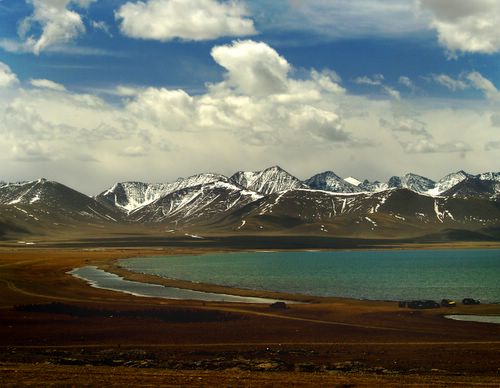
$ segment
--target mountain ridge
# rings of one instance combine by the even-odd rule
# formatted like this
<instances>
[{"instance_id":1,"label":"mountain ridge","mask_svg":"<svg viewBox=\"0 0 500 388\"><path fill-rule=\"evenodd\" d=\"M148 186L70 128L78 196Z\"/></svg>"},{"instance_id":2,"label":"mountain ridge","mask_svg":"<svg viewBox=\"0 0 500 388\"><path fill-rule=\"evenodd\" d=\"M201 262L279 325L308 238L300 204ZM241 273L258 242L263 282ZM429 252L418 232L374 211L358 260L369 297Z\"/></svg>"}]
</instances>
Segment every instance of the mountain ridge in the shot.
<instances>
[{"instance_id":1,"label":"mountain ridge","mask_svg":"<svg viewBox=\"0 0 500 388\"><path fill-rule=\"evenodd\" d=\"M450 174L436 182L416 174L393 177L386 183L362 181L350 177L351 182L361 182L356 186L329 170L302 181L277 165L264 170L253 172L239 172L230 177L209 173L195 175L168 183L120 182L92 198L59 183L42 179L32 181L0 184L0 238L7 239L19 235L83 234L178 233L189 235L218 233L271 234L277 233L327 235L367 238L398 238L404 236L414 238L425 235L435 235L449 229L467 231L450 235L484 236L485 239L496 238L500 223L500 173L491 172L473 175L461 171Z\"/></svg>"}]
</instances>

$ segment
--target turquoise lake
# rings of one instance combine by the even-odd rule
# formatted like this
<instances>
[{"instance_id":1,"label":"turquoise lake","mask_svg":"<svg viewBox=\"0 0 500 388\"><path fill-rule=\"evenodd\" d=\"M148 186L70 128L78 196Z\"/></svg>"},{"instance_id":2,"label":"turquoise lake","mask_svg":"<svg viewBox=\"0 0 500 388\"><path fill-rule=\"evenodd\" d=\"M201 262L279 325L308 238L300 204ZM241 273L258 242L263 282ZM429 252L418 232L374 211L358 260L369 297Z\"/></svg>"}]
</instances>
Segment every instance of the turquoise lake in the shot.
<instances>
[{"instance_id":1,"label":"turquoise lake","mask_svg":"<svg viewBox=\"0 0 500 388\"><path fill-rule=\"evenodd\" d=\"M466 297L474 298L489 303L500 303L500 250L385 250L383 251L329 251L307 252L258 252L210 254L198 256L181 256L149 257L121 260L120 265L132 271L157 275L167 278L178 279L243 288L286 292L320 296L332 296L371 300L452 299L459 301Z\"/></svg>"}]
</instances>

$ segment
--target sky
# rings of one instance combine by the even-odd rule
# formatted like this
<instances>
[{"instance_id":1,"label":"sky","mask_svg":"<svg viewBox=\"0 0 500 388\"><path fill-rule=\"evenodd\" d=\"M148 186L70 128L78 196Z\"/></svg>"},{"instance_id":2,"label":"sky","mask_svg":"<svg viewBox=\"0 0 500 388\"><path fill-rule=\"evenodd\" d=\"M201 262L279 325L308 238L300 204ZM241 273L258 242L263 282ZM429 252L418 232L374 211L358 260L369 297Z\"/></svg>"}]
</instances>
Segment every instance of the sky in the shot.
<instances>
[{"instance_id":1,"label":"sky","mask_svg":"<svg viewBox=\"0 0 500 388\"><path fill-rule=\"evenodd\" d=\"M120 181L166 182L206 171L230 175L239 170L256 171L277 164L302 180L327 170L359 179L381 180L411 172L437 180L451 172L462 170L472 173L500 170L500 0L230 0L0 0L0 181L32 180L42 177L63 183L92 196Z\"/></svg>"}]
</instances>

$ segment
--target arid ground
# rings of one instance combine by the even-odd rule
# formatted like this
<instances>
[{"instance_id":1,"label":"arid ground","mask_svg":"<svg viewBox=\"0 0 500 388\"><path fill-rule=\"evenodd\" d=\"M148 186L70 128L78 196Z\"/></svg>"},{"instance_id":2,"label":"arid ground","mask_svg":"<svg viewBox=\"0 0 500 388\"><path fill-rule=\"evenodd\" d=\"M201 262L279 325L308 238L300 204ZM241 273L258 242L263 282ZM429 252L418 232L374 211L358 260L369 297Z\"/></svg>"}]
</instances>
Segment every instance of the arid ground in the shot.
<instances>
[{"instance_id":1,"label":"arid ground","mask_svg":"<svg viewBox=\"0 0 500 388\"><path fill-rule=\"evenodd\" d=\"M225 289L220 287L168 281L163 283L184 287L238 294L247 294L307 302L299 304L288 304L287 310L275 310L266 305L180 301L140 297L93 288L66 273L73 268L91 264L118 273L127 278L160 283L158 278L128 273L115 267L116 259L139 256L206 252L208 248L172 247L143 248L55 247L38 248L6 246L0 249L0 379L2 386L32 385L203 386L370 386L378 385L500 386L500 325L453 321L443 317L451 313L478 314L500 314L500 305L458 306L452 309L413 310L399 307L397 303L309 297Z\"/></svg>"}]
</instances>

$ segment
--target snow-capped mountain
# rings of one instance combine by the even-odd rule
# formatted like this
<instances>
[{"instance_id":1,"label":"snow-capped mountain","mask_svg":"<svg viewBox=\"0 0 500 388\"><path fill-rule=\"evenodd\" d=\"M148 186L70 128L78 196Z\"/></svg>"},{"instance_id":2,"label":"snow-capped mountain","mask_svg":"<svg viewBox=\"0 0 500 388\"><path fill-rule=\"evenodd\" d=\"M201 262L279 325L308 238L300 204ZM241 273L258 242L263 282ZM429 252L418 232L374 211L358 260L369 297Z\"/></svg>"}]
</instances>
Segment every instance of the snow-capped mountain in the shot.
<instances>
[{"instance_id":1,"label":"snow-capped mountain","mask_svg":"<svg viewBox=\"0 0 500 388\"><path fill-rule=\"evenodd\" d=\"M483 173L479 175L479 179L482 180L489 180L493 181L500 182L500 172L486 172L488 173Z\"/></svg>"},{"instance_id":2,"label":"snow-capped mountain","mask_svg":"<svg viewBox=\"0 0 500 388\"><path fill-rule=\"evenodd\" d=\"M480 176L470 176L441 194L447 197L460 198L478 198L496 200L500 199L500 181L493 180L481 179Z\"/></svg>"},{"instance_id":3,"label":"snow-capped mountain","mask_svg":"<svg viewBox=\"0 0 500 388\"><path fill-rule=\"evenodd\" d=\"M361 192L362 190L355 185L352 184L343 179L331 171L327 171L322 173L314 175L314 176L304 181L306 185L313 189L322 190L339 193L350 193Z\"/></svg>"},{"instance_id":4,"label":"snow-capped mountain","mask_svg":"<svg viewBox=\"0 0 500 388\"><path fill-rule=\"evenodd\" d=\"M117 183L110 189L96 196L96 200L102 203L117 207L125 211L130 212L141 207L153 202L158 199L171 193L185 188L217 182L228 182L228 178L219 174L206 173L196 175L186 178L178 178L175 182L169 183L157 183L127 182Z\"/></svg>"},{"instance_id":5,"label":"snow-capped mountain","mask_svg":"<svg viewBox=\"0 0 500 388\"><path fill-rule=\"evenodd\" d=\"M472 178L474 176L463 171L459 171L454 173L449 174L442 178L437 182L433 188L429 189L428 193L432 195L441 195L455 186L468 178Z\"/></svg>"},{"instance_id":6,"label":"snow-capped mountain","mask_svg":"<svg viewBox=\"0 0 500 388\"><path fill-rule=\"evenodd\" d=\"M378 192L386 190L389 188L388 184L384 182L381 182L377 181L371 182L367 180L364 180L358 187L364 191L371 192Z\"/></svg>"},{"instance_id":7,"label":"snow-capped mountain","mask_svg":"<svg viewBox=\"0 0 500 388\"><path fill-rule=\"evenodd\" d=\"M136 222L161 223L165 221L176 225L197 222L213 222L231 212L235 211L248 204L262 198L263 196L247 190L228 182L217 181L201 185L189 187L177 190L162 197L153 202L134 211L130 214L129 218Z\"/></svg>"},{"instance_id":8,"label":"snow-capped mountain","mask_svg":"<svg viewBox=\"0 0 500 388\"><path fill-rule=\"evenodd\" d=\"M40 195L43 186L46 181L45 179L41 179L36 181L28 181L12 183L0 182L0 204L32 203L37 201L40 199Z\"/></svg>"},{"instance_id":9,"label":"snow-capped mountain","mask_svg":"<svg viewBox=\"0 0 500 388\"><path fill-rule=\"evenodd\" d=\"M427 192L435 187L436 183L432 180L428 178L412 173L408 173L401 177L394 176L389 179L388 184L388 188L405 188L419 193L423 193Z\"/></svg>"},{"instance_id":10,"label":"snow-capped mountain","mask_svg":"<svg viewBox=\"0 0 500 388\"><path fill-rule=\"evenodd\" d=\"M251 172L245 172L241 171L236 173L230 177L230 181L239 185L249 190L266 195L292 189L307 188L307 186L297 178L287 172L278 166L274 166L261 171Z\"/></svg>"},{"instance_id":11,"label":"snow-capped mountain","mask_svg":"<svg viewBox=\"0 0 500 388\"><path fill-rule=\"evenodd\" d=\"M117 224L122 221L118 212L104 206L93 199L66 186L59 183L42 179L36 181L11 183L0 186L0 223L9 225L10 230L36 231L40 233L50 230L58 230L62 233L68 233L82 227L101 228L107 224Z\"/></svg>"},{"instance_id":12,"label":"snow-capped mountain","mask_svg":"<svg viewBox=\"0 0 500 388\"><path fill-rule=\"evenodd\" d=\"M183 236L193 232L253 235L257 233L326 234L334 236L373 238L413 238L430 234L447 238L500 239L500 173L467 174L462 171L448 175L436 183L429 179L413 174L392 178L386 183L365 181L357 186L358 180L344 180L331 171L319 174L303 182L277 166L258 172L238 172L230 178L217 174L201 174L168 183L149 184L138 182L119 183L94 198L87 196L61 184L43 179L29 182L0 183L0 239L17 238L13 236L56 234L65 236L89 233L93 236L141 235L145 233L173 233Z\"/></svg>"}]
</instances>

